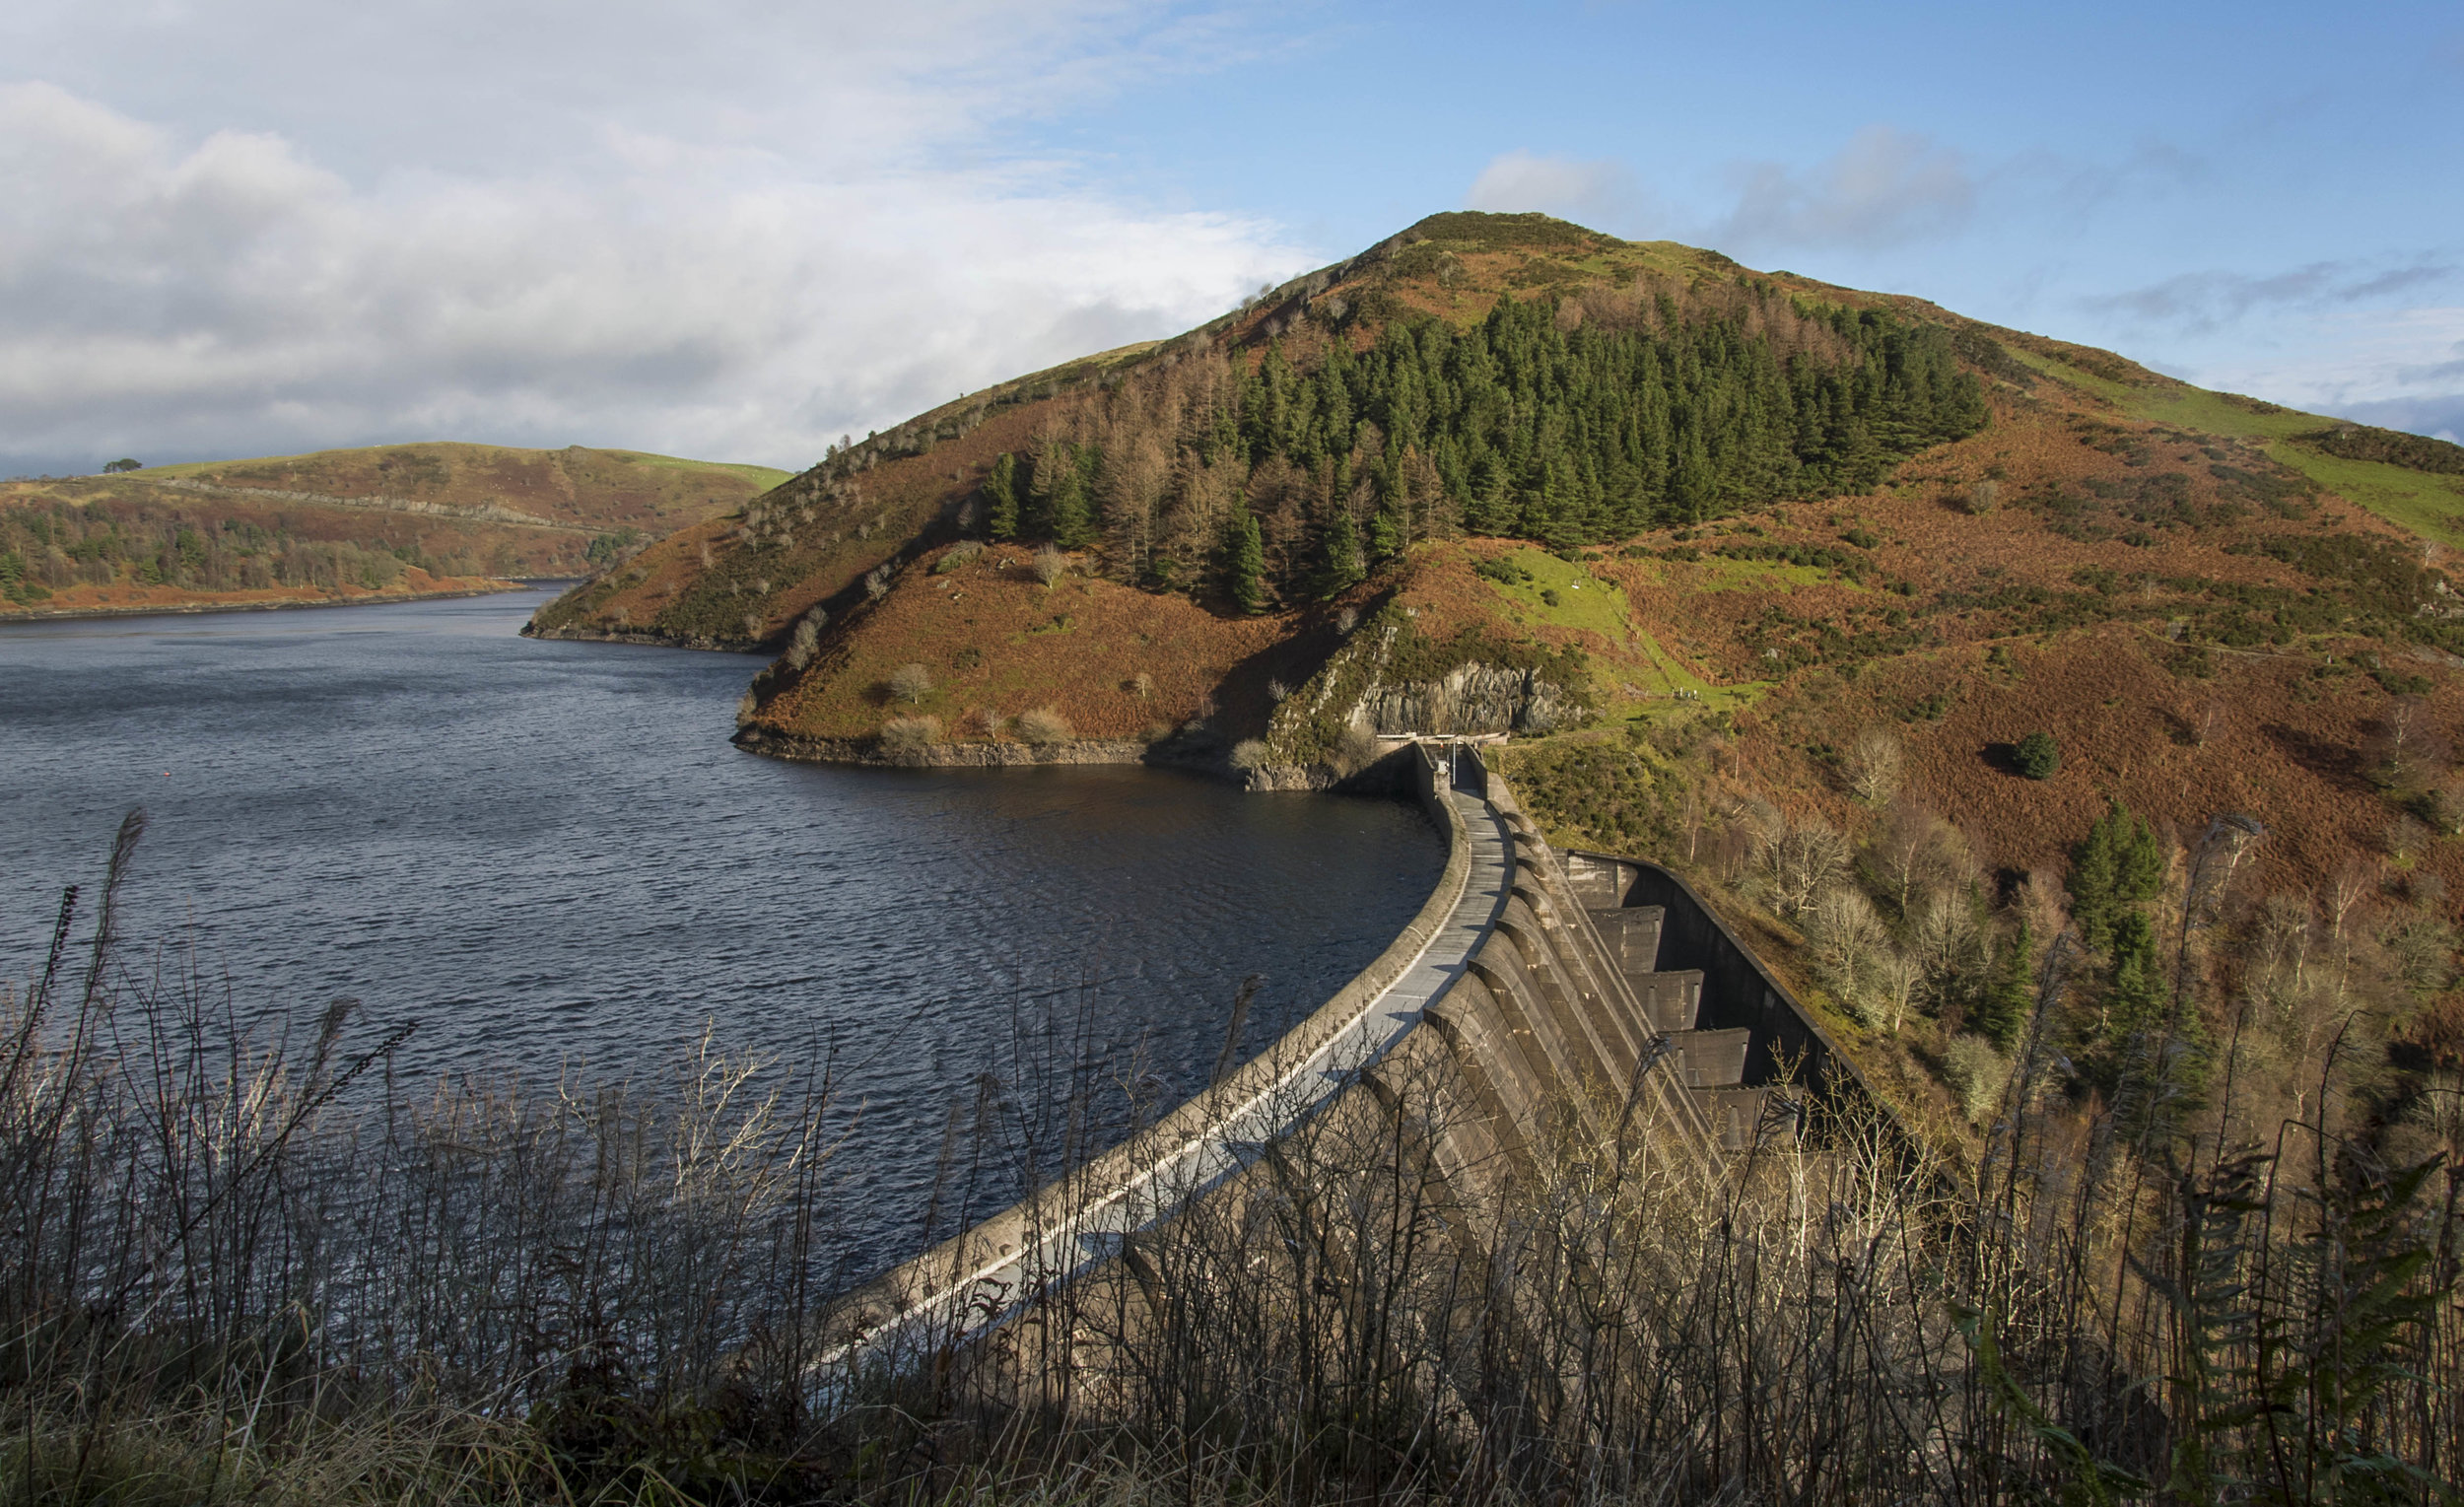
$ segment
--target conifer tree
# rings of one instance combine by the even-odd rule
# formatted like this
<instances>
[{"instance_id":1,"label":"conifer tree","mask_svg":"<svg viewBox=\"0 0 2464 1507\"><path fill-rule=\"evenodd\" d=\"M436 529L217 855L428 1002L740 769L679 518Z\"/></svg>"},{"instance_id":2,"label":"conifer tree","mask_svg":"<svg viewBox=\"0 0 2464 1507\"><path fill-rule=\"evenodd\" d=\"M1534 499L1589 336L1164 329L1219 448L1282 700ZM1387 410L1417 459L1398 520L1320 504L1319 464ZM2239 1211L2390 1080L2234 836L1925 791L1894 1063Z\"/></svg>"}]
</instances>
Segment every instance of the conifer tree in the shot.
<instances>
[{"instance_id":1,"label":"conifer tree","mask_svg":"<svg viewBox=\"0 0 2464 1507\"><path fill-rule=\"evenodd\" d=\"M1243 612L1253 614L1264 611L1266 605L1263 536L1256 516L1244 510L1232 525L1231 553L1228 572L1230 594Z\"/></svg>"},{"instance_id":2,"label":"conifer tree","mask_svg":"<svg viewBox=\"0 0 2464 1507\"><path fill-rule=\"evenodd\" d=\"M1977 1022L1983 1034L2004 1054L2011 1054L2021 1040L2033 1005L2033 939L2027 923L2022 919L2015 935L1996 959L1980 1003Z\"/></svg>"},{"instance_id":3,"label":"conifer tree","mask_svg":"<svg viewBox=\"0 0 2464 1507\"><path fill-rule=\"evenodd\" d=\"M2161 894L2165 870L2164 855L2149 823L2115 801L2074 851L2072 871L2065 882L2073 898L2073 913L2085 944L2102 951L2112 944L2115 926L2123 912Z\"/></svg>"},{"instance_id":4,"label":"conifer tree","mask_svg":"<svg viewBox=\"0 0 2464 1507\"><path fill-rule=\"evenodd\" d=\"M1324 555L1319 584L1322 596L1333 597L1365 578L1366 572L1356 528L1347 509L1338 504L1334 508L1324 540Z\"/></svg>"},{"instance_id":5,"label":"conifer tree","mask_svg":"<svg viewBox=\"0 0 2464 1507\"><path fill-rule=\"evenodd\" d=\"M1383 563L1403 553L1408 533L1407 526L1394 510L1382 509L1372 516L1367 532L1368 536L1367 551L1372 560Z\"/></svg>"},{"instance_id":6,"label":"conifer tree","mask_svg":"<svg viewBox=\"0 0 2464 1507\"><path fill-rule=\"evenodd\" d=\"M1074 464L1065 468L1052 494L1049 520L1049 533L1054 543L1064 551L1086 548L1095 538L1093 514L1089 502L1084 466Z\"/></svg>"},{"instance_id":7,"label":"conifer tree","mask_svg":"<svg viewBox=\"0 0 2464 1507\"><path fill-rule=\"evenodd\" d=\"M1016 461L1010 452L1001 452L993 462L983 488L987 500L989 534L995 541L1007 541L1017 537L1020 521L1020 503Z\"/></svg>"},{"instance_id":8,"label":"conifer tree","mask_svg":"<svg viewBox=\"0 0 2464 1507\"><path fill-rule=\"evenodd\" d=\"M2162 1018L2161 985L2153 925L2145 915L2134 910L2122 913L2112 927L2113 973L2106 999L2104 1036L2109 1045L2120 1050L2135 1036L2154 1030Z\"/></svg>"}]
</instances>

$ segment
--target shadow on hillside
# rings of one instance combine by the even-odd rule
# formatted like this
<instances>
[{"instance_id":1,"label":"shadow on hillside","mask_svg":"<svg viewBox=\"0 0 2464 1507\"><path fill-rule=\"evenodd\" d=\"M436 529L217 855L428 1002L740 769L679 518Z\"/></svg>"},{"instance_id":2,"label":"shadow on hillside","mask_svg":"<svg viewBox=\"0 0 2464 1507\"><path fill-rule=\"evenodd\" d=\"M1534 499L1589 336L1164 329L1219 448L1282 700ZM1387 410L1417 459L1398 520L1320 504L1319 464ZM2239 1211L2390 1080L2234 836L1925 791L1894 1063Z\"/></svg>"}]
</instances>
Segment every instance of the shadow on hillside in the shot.
<instances>
[{"instance_id":1,"label":"shadow on hillside","mask_svg":"<svg viewBox=\"0 0 2464 1507\"><path fill-rule=\"evenodd\" d=\"M2348 790L2367 793L2372 788L2365 777L2358 750L2279 722L2262 723L2259 730L2294 764Z\"/></svg>"}]
</instances>

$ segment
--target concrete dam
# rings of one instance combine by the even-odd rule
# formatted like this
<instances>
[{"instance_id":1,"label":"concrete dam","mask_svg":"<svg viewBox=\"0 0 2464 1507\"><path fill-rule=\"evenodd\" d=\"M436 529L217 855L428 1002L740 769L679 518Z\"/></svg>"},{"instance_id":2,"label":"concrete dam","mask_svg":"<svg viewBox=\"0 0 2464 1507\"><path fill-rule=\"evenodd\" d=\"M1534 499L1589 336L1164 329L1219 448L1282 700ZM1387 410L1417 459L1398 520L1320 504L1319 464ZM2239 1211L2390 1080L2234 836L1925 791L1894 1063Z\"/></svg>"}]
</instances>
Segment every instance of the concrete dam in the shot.
<instances>
[{"instance_id":1,"label":"concrete dam","mask_svg":"<svg viewBox=\"0 0 2464 1507\"><path fill-rule=\"evenodd\" d=\"M1410 1121L1411 1156L1448 1210L1441 1223L1468 1248L1498 1222L1517 1189L1545 1182L1552 1169L1612 1143L1716 1174L1759 1148L1814 1136L1847 1100L1870 1102L1843 1057L1778 982L1674 873L1638 857L1552 849L1470 743L1424 739L1403 751L1413 795L1448 840L1448 862L1423 909L1377 960L1271 1048L1114 1150L849 1295L834 1315L820 1367L824 1389L949 1365L978 1341L1003 1328L1052 1328L1051 1298L1067 1287L1097 1285L1131 1293L1156 1286L1147 1249L1168 1230L1256 1190L1306 1182L1286 1148L1306 1127Z\"/></svg>"}]
</instances>

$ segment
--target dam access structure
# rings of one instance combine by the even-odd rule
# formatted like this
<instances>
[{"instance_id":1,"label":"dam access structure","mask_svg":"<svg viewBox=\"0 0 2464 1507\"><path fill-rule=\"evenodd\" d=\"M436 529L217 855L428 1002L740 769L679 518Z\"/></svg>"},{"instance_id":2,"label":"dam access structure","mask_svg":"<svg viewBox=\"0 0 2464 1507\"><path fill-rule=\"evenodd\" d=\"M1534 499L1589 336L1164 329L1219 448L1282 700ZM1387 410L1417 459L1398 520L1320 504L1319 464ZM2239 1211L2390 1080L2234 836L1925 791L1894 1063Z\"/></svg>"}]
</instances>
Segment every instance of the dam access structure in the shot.
<instances>
[{"instance_id":1,"label":"dam access structure","mask_svg":"<svg viewBox=\"0 0 2464 1507\"><path fill-rule=\"evenodd\" d=\"M1411 1121L1412 1154L1446 1205L1441 1222L1457 1241L1473 1242L1549 1160L1613 1143L1716 1173L1763 1146L1817 1136L1846 1105L1873 1102L1826 1035L1678 876L1647 859L1552 848L1468 741L1427 738L1402 750L1412 794L1448 841L1448 859L1429 901L1384 952L1332 998L1265 1052L1124 1143L848 1295L835 1311L816 1385L822 1395L848 1397L920 1373L946 1374L995 1332L1035 1329L1051 1354L1058 1293L1094 1284L1132 1294L1157 1287L1150 1245L1196 1212L1300 1177L1284 1147L1307 1128L1346 1120ZM1087 1364L1063 1335L1061 1369Z\"/></svg>"}]
</instances>

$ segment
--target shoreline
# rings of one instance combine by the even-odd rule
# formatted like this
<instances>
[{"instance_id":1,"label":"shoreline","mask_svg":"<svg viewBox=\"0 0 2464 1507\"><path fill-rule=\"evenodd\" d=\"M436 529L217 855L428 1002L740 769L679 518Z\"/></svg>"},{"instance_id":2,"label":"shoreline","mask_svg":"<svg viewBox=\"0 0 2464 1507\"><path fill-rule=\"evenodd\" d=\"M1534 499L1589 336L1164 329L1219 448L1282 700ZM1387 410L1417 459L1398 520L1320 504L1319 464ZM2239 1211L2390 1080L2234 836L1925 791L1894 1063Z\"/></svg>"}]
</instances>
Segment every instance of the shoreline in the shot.
<instances>
[{"instance_id":1,"label":"shoreline","mask_svg":"<svg viewBox=\"0 0 2464 1507\"><path fill-rule=\"evenodd\" d=\"M521 637L544 641L609 644L636 647L689 650L693 651L752 654L765 654L773 651L768 644L723 642L708 637L678 637L656 629L633 630L600 630L567 626L552 628L539 628L534 616L519 631Z\"/></svg>"},{"instance_id":2,"label":"shoreline","mask_svg":"<svg viewBox=\"0 0 2464 1507\"><path fill-rule=\"evenodd\" d=\"M359 597L296 600L83 607L62 609L25 608L0 615L0 629L24 623L156 616L192 616L241 612L402 604L410 602L476 597L530 589L528 582L507 580L503 583L481 587L406 593L373 593Z\"/></svg>"},{"instance_id":3,"label":"shoreline","mask_svg":"<svg viewBox=\"0 0 2464 1507\"><path fill-rule=\"evenodd\" d=\"M744 752L787 761L880 769L1020 768L1070 765L1135 766L1174 770L1240 787L1252 793L1291 792L1389 795L1407 792L1410 743L1388 751L1375 762L1346 776L1326 765L1264 765L1245 770L1230 764L1228 747L1211 742L1190 743L1168 738L1151 743L1134 739L1073 739L1051 743L946 741L929 744L903 756L884 755L873 738L803 738L753 725L740 728L730 741Z\"/></svg>"}]
</instances>

